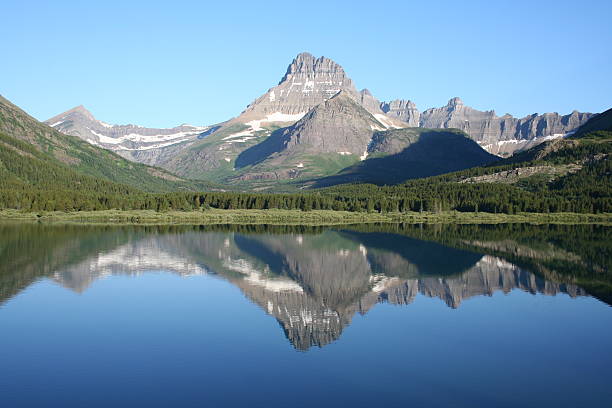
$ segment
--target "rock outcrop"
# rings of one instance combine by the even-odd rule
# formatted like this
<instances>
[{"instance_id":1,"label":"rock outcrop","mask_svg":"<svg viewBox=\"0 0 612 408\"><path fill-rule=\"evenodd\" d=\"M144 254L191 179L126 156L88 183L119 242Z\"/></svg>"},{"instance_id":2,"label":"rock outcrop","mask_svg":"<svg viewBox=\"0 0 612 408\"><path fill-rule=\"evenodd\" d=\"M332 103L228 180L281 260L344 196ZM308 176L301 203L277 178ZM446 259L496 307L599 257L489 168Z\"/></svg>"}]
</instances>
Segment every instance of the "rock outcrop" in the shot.
<instances>
[{"instance_id":1,"label":"rock outcrop","mask_svg":"<svg viewBox=\"0 0 612 408\"><path fill-rule=\"evenodd\" d=\"M380 103L380 109L388 116L395 118L404 122L410 127L420 127L420 113L415 103L409 100L392 100L394 101Z\"/></svg>"}]
</instances>

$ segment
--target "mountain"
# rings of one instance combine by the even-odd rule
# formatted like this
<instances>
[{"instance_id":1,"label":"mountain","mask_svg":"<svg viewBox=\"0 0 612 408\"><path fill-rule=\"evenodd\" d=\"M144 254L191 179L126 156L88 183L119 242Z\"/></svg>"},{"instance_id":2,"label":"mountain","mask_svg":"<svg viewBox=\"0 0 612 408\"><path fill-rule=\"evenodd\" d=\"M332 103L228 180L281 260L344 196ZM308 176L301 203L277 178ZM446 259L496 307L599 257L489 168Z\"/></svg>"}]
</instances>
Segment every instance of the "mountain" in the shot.
<instances>
[{"instance_id":1,"label":"mountain","mask_svg":"<svg viewBox=\"0 0 612 408\"><path fill-rule=\"evenodd\" d=\"M162 148L202 138L217 130L219 126L198 127L189 125L183 125L168 129L156 129L133 125L111 125L96 119L87 109L81 105L47 120L44 123L67 135L77 136L90 143L113 151L130 160L149 163L150 159L145 161L143 152L162 149Z\"/></svg>"},{"instance_id":2,"label":"mountain","mask_svg":"<svg viewBox=\"0 0 612 408\"><path fill-rule=\"evenodd\" d=\"M317 180L314 184L315 188L347 183L356 183L393 184L402 182L409 179L427 177L473 167L486 165L499 159L484 150L464 133L455 129L442 130L440 129L406 128L375 132L364 155L369 159L357 163L343 170L337 174Z\"/></svg>"},{"instance_id":3,"label":"mountain","mask_svg":"<svg viewBox=\"0 0 612 408\"><path fill-rule=\"evenodd\" d=\"M379 102L366 90L358 92L353 83L341 66L328 58L322 57L317 58L308 53L300 53L289 65L285 74L277 85L255 100L238 116L225 122L215 133L186 147L180 151L173 151L173 158L166 154L167 160L155 163L186 177L216 180L240 180L236 169L242 167L243 163L236 163L237 158L245 151L265 140L278 129L293 125L311 110L340 92L360 104L373 115L382 127L405 127L405 123L387 116L378 108ZM282 173L286 173L287 169L278 169Z\"/></svg>"},{"instance_id":4,"label":"mountain","mask_svg":"<svg viewBox=\"0 0 612 408\"><path fill-rule=\"evenodd\" d=\"M125 185L147 191L167 191L203 188L205 183L194 183L180 178L164 170L129 161L106 149L92 145L77 137L66 135L36 120L4 98L0 96L0 150L1 154L0 173L4 176L1 184L5 187L27 186L43 188L96 191L100 190L117 192L126 190Z\"/></svg>"},{"instance_id":5,"label":"mountain","mask_svg":"<svg viewBox=\"0 0 612 408\"><path fill-rule=\"evenodd\" d=\"M255 180L285 180L300 177L326 176L352 165L364 154L368 144L364 146L365 132L359 136L354 133L356 128L373 119L382 130L417 127L428 129L460 129L490 153L504 157L545 141L570 134L590 118L593 114L576 112L563 116L556 113L535 114L519 119L506 115L499 117L492 111L479 111L463 104L459 98L452 98L446 106L419 111L413 101L405 100L379 102L367 88L359 91L343 68L333 60L304 52L297 55L289 65L278 84L250 103L240 115L214 126L196 127L185 125L170 129L148 129L132 125L111 125L98 121L81 106L48 120L47 123L66 133L76 135L94 144L108 148L131 160L160 167L186 178L238 184ZM353 126L343 119L334 124L334 117L330 116L326 121L316 120L321 112L313 116L309 113L339 93L352 100L369 115L366 121ZM311 160L309 166L298 157L301 148L303 154L324 154L317 159ZM339 138L346 137L350 134L355 137L338 144ZM318 146L306 148L313 140L315 133ZM297 122L303 119L309 121L308 127L304 121L296 128ZM437 170L423 174L439 174ZM342 126L349 126L345 132Z\"/></svg>"},{"instance_id":6,"label":"mountain","mask_svg":"<svg viewBox=\"0 0 612 408\"><path fill-rule=\"evenodd\" d=\"M594 115L590 113L582 113L575 111L567 115L561 115L557 113L534 114L518 119L508 114L500 117L496 115L494 111L479 111L465 105L461 99L456 97L451 99L445 107L427 109L418 116L416 111L404 116L402 120L411 119L418 117L419 126L427 128L454 128L462 130L489 152L501 156L508 156L515 152L525 150L544 141L569 135Z\"/></svg>"},{"instance_id":7,"label":"mountain","mask_svg":"<svg viewBox=\"0 0 612 408\"><path fill-rule=\"evenodd\" d=\"M337 172L349 163L366 158L366 152L374 131L385 129L384 125L354 100L352 95L343 90L331 98L314 107L294 125L275 131L266 140L243 151L236 160L236 168L240 169L256 165L240 177L241 180L260 179L281 179L294 178L306 175L311 176Z\"/></svg>"},{"instance_id":8,"label":"mountain","mask_svg":"<svg viewBox=\"0 0 612 408\"><path fill-rule=\"evenodd\" d=\"M221 124L208 127L179 127L171 129L147 129L131 125L117 126L98 121L81 106L45 121L65 133L76 135L90 142L113 150L125 157L143 163L162 167L185 177L212 180L220 180L235 177L235 160L245 150L264 140L279 128L290 126L299 120L310 110L341 91L352 98L375 116L383 128L408 126L401 121L385 115L379 107L380 103L368 90L357 91L353 82L340 65L325 56L317 58L308 53L301 53L294 58L278 84L248 105L240 115Z\"/></svg>"}]
</instances>

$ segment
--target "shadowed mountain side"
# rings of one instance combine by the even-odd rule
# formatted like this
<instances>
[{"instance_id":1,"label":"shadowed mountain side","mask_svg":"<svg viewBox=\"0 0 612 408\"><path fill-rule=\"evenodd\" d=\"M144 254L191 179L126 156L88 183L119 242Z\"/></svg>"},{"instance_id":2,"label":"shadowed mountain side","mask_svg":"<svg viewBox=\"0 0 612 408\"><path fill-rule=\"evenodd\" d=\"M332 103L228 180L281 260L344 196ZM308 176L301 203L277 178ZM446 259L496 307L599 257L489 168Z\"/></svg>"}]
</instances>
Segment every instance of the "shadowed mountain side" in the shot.
<instances>
[{"instance_id":1,"label":"shadowed mountain side","mask_svg":"<svg viewBox=\"0 0 612 408\"><path fill-rule=\"evenodd\" d=\"M462 132L453 130L445 131L426 129L399 129L383 132L377 132L374 136L368 150L372 156L366 160L362 161L344 169L339 174L315 180L313 187L317 188L339 184L360 182L378 184L396 184L411 179L432 176L483 165L488 164L499 159L483 150L477 143L465 136Z\"/></svg>"},{"instance_id":2,"label":"shadowed mountain side","mask_svg":"<svg viewBox=\"0 0 612 408\"><path fill-rule=\"evenodd\" d=\"M604 131L612 131L612 109L605 110L606 111L596 115L590 119L576 131L576 133L571 137L581 137L591 132Z\"/></svg>"},{"instance_id":3,"label":"shadowed mountain side","mask_svg":"<svg viewBox=\"0 0 612 408\"><path fill-rule=\"evenodd\" d=\"M471 268L482 258L483 254L449 247L433 242L420 240L404 236L388 233L364 233L347 230L341 232L343 236L363 244L368 250L368 260L370 261L373 273L378 274L382 273L388 276L395 276L405 278L415 277L414 272L419 276L429 275L436 276L450 276L460 274ZM416 268L407 271L399 269L390 270L387 263L380 263L380 257L374 257L372 253L374 249L399 255Z\"/></svg>"},{"instance_id":4,"label":"shadowed mountain side","mask_svg":"<svg viewBox=\"0 0 612 408\"><path fill-rule=\"evenodd\" d=\"M276 130L266 139L260 143L252 146L239 154L236 159L235 166L238 170L244 167L257 164L265 160L274 154L282 151L285 147L289 139L289 135L285 132L286 128L282 128Z\"/></svg>"},{"instance_id":5,"label":"shadowed mountain side","mask_svg":"<svg viewBox=\"0 0 612 408\"><path fill-rule=\"evenodd\" d=\"M352 156L355 160L365 152L375 130L381 130L385 127L370 113L362 107L347 93L341 91L329 99L316 106L293 125L273 132L266 140L245 150L237 156L235 168L242 168L247 166L265 162L265 167L276 169L307 171L312 170L310 165L304 162L304 154L319 155L325 153L335 156L337 160L342 160L343 156Z\"/></svg>"}]
</instances>

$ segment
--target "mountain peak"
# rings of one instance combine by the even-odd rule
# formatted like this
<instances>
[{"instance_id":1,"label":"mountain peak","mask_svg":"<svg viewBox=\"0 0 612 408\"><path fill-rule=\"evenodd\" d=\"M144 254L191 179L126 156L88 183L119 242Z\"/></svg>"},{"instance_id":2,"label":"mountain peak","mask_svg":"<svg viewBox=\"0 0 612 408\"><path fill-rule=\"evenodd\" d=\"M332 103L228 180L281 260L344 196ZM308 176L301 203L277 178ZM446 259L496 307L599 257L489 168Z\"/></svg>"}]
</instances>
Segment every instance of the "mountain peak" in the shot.
<instances>
[{"instance_id":1,"label":"mountain peak","mask_svg":"<svg viewBox=\"0 0 612 408\"><path fill-rule=\"evenodd\" d=\"M96 120L92 113L86 109L83 105L79 105L67 111L62 114L63 115L75 114L75 113L83 115L89 119L90 120L94 121Z\"/></svg>"},{"instance_id":2,"label":"mountain peak","mask_svg":"<svg viewBox=\"0 0 612 408\"><path fill-rule=\"evenodd\" d=\"M79 115L84 117L88 121L98 122L92 113L87 110L82 104L68 110L45 121L45 123L50 124L56 123L56 122L64 120L70 116Z\"/></svg>"},{"instance_id":3,"label":"mountain peak","mask_svg":"<svg viewBox=\"0 0 612 408\"><path fill-rule=\"evenodd\" d=\"M447 104L448 107L452 107L454 108L464 106L464 104L460 97L455 97L451 99L450 99Z\"/></svg>"},{"instance_id":4,"label":"mountain peak","mask_svg":"<svg viewBox=\"0 0 612 408\"><path fill-rule=\"evenodd\" d=\"M292 60L279 84L271 89L248 105L237 120L244 123L254 120L265 118L270 115L279 113L296 117L300 117L314 107L333 96L342 90L350 92L357 95L358 93L351 80L346 74L342 67L327 57L316 57L309 53L304 52L299 54Z\"/></svg>"},{"instance_id":5,"label":"mountain peak","mask_svg":"<svg viewBox=\"0 0 612 408\"><path fill-rule=\"evenodd\" d=\"M279 85L288 80L296 76L301 77L305 76L309 77L330 75L346 77L344 70L341 66L334 61L323 56L318 58L307 52L302 52L296 56L288 67L285 75L279 83Z\"/></svg>"}]
</instances>

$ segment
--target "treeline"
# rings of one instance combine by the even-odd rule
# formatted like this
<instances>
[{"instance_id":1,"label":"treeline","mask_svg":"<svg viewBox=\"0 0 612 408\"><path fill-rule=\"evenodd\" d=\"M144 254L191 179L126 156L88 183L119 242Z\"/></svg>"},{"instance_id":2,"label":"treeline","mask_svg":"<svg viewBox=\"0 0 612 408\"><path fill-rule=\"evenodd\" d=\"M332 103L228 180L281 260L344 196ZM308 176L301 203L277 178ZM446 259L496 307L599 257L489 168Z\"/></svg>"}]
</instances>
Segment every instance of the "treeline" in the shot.
<instances>
[{"instance_id":1,"label":"treeline","mask_svg":"<svg viewBox=\"0 0 612 408\"><path fill-rule=\"evenodd\" d=\"M45 156L32 149L22 151L27 155L15 155L10 147L0 145L0 207L29 211L84 211L113 209L132 210L179 211L215 209L244 209L327 210L361 212L436 212L449 211L501 213L534 212L542 213L559 212L593 213L612 212L612 165L609 159L611 138L606 141L569 141L566 146L533 163L542 164L548 160L560 163L582 161L582 170L562 177L551 183L540 183L537 188L522 188L518 185L495 183L456 183L460 179L494 172L520 166L511 163L489 168L477 168L435 177L413 180L400 185L380 186L366 184L344 185L308 192L276 194L272 193L209 192L146 193L134 188L73 172L68 167L49 162Z\"/></svg>"},{"instance_id":2,"label":"treeline","mask_svg":"<svg viewBox=\"0 0 612 408\"><path fill-rule=\"evenodd\" d=\"M215 209L279 209L308 211L315 210L325 210L367 212L439 212L453 210L468 212L483 212L512 214L518 212L566 212L589 213L612 212L612 194L609 183L597 183L598 172L586 181L576 174L544 191L531 192L510 185L489 183L465 184L421 181L400 186L380 187L372 185L357 185L311 193L279 194L220 192L202 193L190 193L182 192L159 194L151 194L129 191L120 194L70 191L66 190L33 190L28 188L0 190L0 208L9 208L27 211L83 211L112 209L131 210L178 211ZM609 171L610 163L603 163L604 167Z\"/></svg>"}]
</instances>

